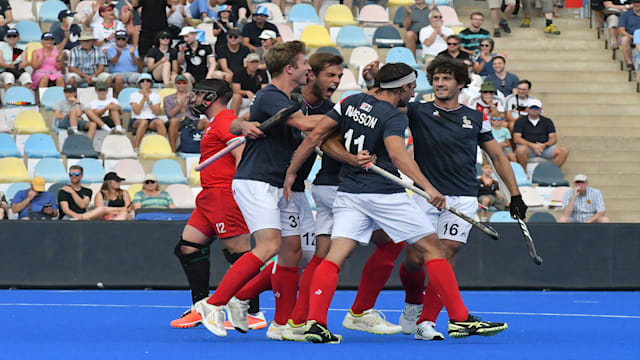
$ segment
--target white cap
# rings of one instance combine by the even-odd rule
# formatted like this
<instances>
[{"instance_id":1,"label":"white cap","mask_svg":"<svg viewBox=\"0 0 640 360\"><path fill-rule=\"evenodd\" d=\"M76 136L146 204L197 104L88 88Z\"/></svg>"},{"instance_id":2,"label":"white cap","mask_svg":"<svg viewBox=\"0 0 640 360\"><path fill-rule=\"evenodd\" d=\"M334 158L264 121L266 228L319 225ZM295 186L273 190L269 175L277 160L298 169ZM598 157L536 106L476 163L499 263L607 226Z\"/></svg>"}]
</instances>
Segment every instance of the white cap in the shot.
<instances>
[{"instance_id":1,"label":"white cap","mask_svg":"<svg viewBox=\"0 0 640 360\"><path fill-rule=\"evenodd\" d=\"M582 174L578 174L574 177L573 182L579 181L577 182L586 182L588 181L588 177L586 175Z\"/></svg>"},{"instance_id":2,"label":"white cap","mask_svg":"<svg viewBox=\"0 0 640 360\"><path fill-rule=\"evenodd\" d=\"M195 33L197 32L196 29L190 26L189 26L182 28L181 33L180 31L179 36L183 36L188 34L191 33Z\"/></svg>"},{"instance_id":3,"label":"white cap","mask_svg":"<svg viewBox=\"0 0 640 360\"><path fill-rule=\"evenodd\" d=\"M528 107L536 106L540 108L542 108L542 104L540 100L536 99L530 99L528 102Z\"/></svg>"},{"instance_id":4,"label":"white cap","mask_svg":"<svg viewBox=\"0 0 640 360\"><path fill-rule=\"evenodd\" d=\"M277 37L276 33L272 30L263 30L259 37L261 39L276 39Z\"/></svg>"}]
</instances>

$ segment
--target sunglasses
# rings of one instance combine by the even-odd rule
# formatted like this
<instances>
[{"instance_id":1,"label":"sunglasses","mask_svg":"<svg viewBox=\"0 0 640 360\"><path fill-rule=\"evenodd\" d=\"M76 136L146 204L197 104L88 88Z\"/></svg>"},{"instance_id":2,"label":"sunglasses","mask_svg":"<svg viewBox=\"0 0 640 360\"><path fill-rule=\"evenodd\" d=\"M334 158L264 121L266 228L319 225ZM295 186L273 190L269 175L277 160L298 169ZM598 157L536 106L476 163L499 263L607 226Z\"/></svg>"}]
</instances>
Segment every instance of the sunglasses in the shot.
<instances>
[{"instance_id":1,"label":"sunglasses","mask_svg":"<svg viewBox=\"0 0 640 360\"><path fill-rule=\"evenodd\" d=\"M502 119L504 118L499 117L492 117L491 120L498 121L504 120Z\"/></svg>"},{"instance_id":2,"label":"sunglasses","mask_svg":"<svg viewBox=\"0 0 640 360\"><path fill-rule=\"evenodd\" d=\"M443 17L441 16L433 16L434 19L440 19Z\"/></svg>"},{"instance_id":3,"label":"sunglasses","mask_svg":"<svg viewBox=\"0 0 640 360\"><path fill-rule=\"evenodd\" d=\"M6 35L7 38L16 38L19 36L17 35Z\"/></svg>"},{"instance_id":4,"label":"sunglasses","mask_svg":"<svg viewBox=\"0 0 640 360\"><path fill-rule=\"evenodd\" d=\"M482 44L479 46L484 47L490 47L490 45L488 44Z\"/></svg>"},{"instance_id":5,"label":"sunglasses","mask_svg":"<svg viewBox=\"0 0 640 360\"><path fill-rule=\"evenodd\" d=\"M239 36L235 35L228 35L227 37L231 39L239 38Z\"/></svg>"},{"instance_id":6,"label":"sunglasses","mask_svg":"<svg viewBox=\"0 0 640 360\"><path fill-rule=\"evenodd\" d=\"M148 184L153 184L156 182L152 180L147 180L143 183Z\"/></svg>"},{"instance_id":7,"label":"sunglasses","mask_svg":"<svg viewBox=\"0 0 640 360\"><path fill-rule=\"evenodd\" d=\"M529 106L529 109L535 110L539 110L541 108L537 106Z\"/></svg>"},{"instance_id":8,"label":"sunglasses","mask_svg":"<svg viewBox=\"0 0 640 360\"><path fill-rule=\"evenodd\" d=\"M71 172L70 171L69 176L79 176L82 174L79 172Z\"/></svg>"},{"instance_id":9,"label":"sunglasses","mask_svg":"<svg viewBox=\"0 0 640 360\"><path fill-rule=\"evenodd\" d=\"M187 81L183 80L179 80L174 83L178 84L187 84Z\"/></svg>"},{"instance_id":10,"label":"sunglasses","mask_svg":"<svg viewBox=\"0 0 640 360\"><path fill-rule=\"evenodd\" d=\"M152 81L148 79L144 79L140 80L141 84L143 82L150 82L151 84Z\"/></svg>"},{"instance_id":11,"label":"sunglasses","mask_svg":"<svg viewBox=\"0 0 640 360\"><path fill-rule=\"evenodd\" d=\"M123 37L119 37L115 39L119 41L122 40L126 41L128 39Z\"/></svg>"},{"instance_id":12,"label":"sunglasses","mask_svg":"<svg viewBox=\"0 0 640 360\"><path fill-rule=\"evenodd\" d=\"M458 43L447 43L447 45L453 46L458 45L460 44Z\"/></svg>"},{"instance_id":13,"label":"sunglasses","mask_svg":"<svg viewBox=\"0 0 640 360\"><path fill-rule=\"evenodd\" d=\"M162 40L163 39L170 39L170 37L168 36L162 36L158 38Z\"/></svg>"}]
</instances>

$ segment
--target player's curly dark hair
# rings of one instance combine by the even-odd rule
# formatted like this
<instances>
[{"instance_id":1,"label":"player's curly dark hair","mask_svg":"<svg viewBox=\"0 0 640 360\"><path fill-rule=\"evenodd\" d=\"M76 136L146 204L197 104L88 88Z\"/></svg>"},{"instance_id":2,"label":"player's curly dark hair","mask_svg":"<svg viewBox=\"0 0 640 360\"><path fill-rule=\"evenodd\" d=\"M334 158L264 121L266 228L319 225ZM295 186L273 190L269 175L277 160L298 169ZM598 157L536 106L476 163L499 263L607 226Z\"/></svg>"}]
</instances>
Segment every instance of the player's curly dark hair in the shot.
<instances>
[{"instance_id":1,"label":"player's curly dark hair","mask_svg":"<svg viewBox=\"0 0 640 360\"><path fill-rule=\"evenodd\" d=\"M305 54L306 50L304 42L299 41L291 41L287 42L276 44L265 53L264 60L268 70L273 78L275 77L284 71L284 66L290 65L296 68L296 59L298 54Z\"/></svg>"},{"instance_id":2,"label":"player's curly dark hair","mask_svg":"<svg viewBox=\"0 0 640 360\"><path fill-rule=\"evenodd\" d=\"M379 84L389 82L400 79L408 75L413 72L417 75L417 71L410 66L405 63L388 63L383 66L379 70L375 80L375 87L379 87ZM401 87L393 89L378 89L378 91L400 91Z\"/></svg>"},{"instance_id":3,"label":"player's curly dark hair","mask_svg":"<svg viewBox=\"0 0 640 360\"><path fill-rule=\"evenodd\" d=\"M430 84L433 84L433 74L440 74L444 73L453 75L456 80L457 84L464 84L465 88L471 81L467 66L462 61L455 59L451 59L443 57L437 57L427 66L427 77Z\"/></svg>"},{"instance_id":4,"label":"player's curly dark hair","mask_svg":"<svg viewBox=\"0 0 640 360\"><path fill-rule=\"evenodd\" d=\"M309 57L308 62L311 67L313 72L317 75L324 69L327 67L337 65L342 65L344 60L341 56L333 54L323 52L319 53L317 52Z\"/></svg>"}]
</instances>

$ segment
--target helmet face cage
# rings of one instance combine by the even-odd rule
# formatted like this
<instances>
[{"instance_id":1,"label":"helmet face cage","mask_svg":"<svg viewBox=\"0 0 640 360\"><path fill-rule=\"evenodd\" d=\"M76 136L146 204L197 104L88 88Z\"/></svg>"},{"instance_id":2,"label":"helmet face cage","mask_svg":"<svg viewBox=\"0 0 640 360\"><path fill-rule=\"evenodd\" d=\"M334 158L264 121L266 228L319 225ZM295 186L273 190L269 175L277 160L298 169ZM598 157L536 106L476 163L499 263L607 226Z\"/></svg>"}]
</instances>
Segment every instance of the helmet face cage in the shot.
<instances>
[{"instance_id":1,"label":"helmet face cage","mask_svg":"<svg viewBox=\"0 0 640 360\"><path fill-rule=\"evenodd\" d=\"M217 93L215 90L203 89L193 89L192 94L193 94L190 106L193 112L197 115L203 114L211 105L217 98ZM198 98L200 94L205 94L204 99L203 97L202 103L198 104L196 103Z\"/></svg>"}]
</instances>

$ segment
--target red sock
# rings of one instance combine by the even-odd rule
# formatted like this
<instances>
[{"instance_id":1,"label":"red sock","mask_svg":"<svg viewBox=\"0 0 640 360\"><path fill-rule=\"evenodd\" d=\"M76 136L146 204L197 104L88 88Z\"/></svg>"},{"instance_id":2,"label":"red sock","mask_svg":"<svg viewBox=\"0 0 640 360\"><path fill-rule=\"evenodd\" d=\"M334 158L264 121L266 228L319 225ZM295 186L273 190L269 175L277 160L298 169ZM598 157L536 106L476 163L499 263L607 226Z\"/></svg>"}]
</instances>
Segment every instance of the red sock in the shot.
<instances>
[{"instance_id":1,"label":"red sock","mask_svg":"<svg viewBox=\"0 0 640 360\"><path fill-rule=\"evenodd\" d=\"M441 301L446 308L449 315L450 320L459 321L465 321L468 317L468 312L462 300L455 275L451 266L446 259L434 259L426 262L426 267L429 278L429 284L433 284L433 287L439 296Z\"/></svg>"},{"instance_id":2,"label":"red sock","mask_svg":"<svg viewBox=\"0 0 640 360\"><path fill-rule=\"evenodd\" d=\"M207 301L207 303L218 306L225 305L237 291L245 285L247 281L248 281L256 275L263 264L262 261L251 252L247 252L237 260L227 272L214 293Z\"/></svg>"},{"instance_id":3,"label":"red sock","mask_svg":"<svg viewBox=\"0 0 640 360\"><path fill-rule=\"evenodd\" d=\"M286 324L292 312L295 305L298 286L299 268L283 266L278 264L279 265L275 265L275 273L272 273L271 277L271 281L275 299L275 311L274 320L277 324L282 325Z\"/></svg>"},{"instance_id":4,"label":"red sock","mask_svg":"<svg viewBox=\"0 0 640 360\"><path fill-rule=\"evenodd\" d=\"M257 296L261 293L267 290L271 290L271 275L273 268L274 262L270 262L262 271L242 287L235 295L236 298L240 300L248 300L253 298Z\"/></svg>"},{"instance_id":5,"label":"red sock","mask_svg":"<svg viewBox=\"0 0 640 360\"><path fill-rule=\"evenodd\" d=\"M423 304L423 298L424 286L426 278L424 267L422 267L418 270L414 272L408 271L403 262L400 267L399 276L402 284L405 291L405 303L410 304Z\"/></svg>"},{"instance_id":6,"label":"red sock","mask_svg":"<svg viewBox=\"0 0 640 360\"><path fill-rule=\"evenodd\" d=\"M435 323L438 316L443 307L442 302L435 289L431 281L427 285L423 299L423 308L420 316L417 322L418 323L425 321L430 321Z\"/></svg>"},{"instance_id":7,"label":"red sock","mask_svg":"<svg viewBox=\"0 0 640 360\"><path fill-rule=\"evenodd\" d=\"M295 305L295 307L290 317L295 324L301 324L305 322L307 318L309 307L309 291L313 275L316 269L323 259L314 255L310 262L307 265L301 277L298 295Z\"/></svg>"},{"instance_id":8,"label":"red sock","mask_svg":"<svg viewBox=\"0 0 640 360\"><path fill-rule=\"evenodd\" d=\"M338 283L338 274L340 270L339 266L332 262L325 259L317 267L311 282L310 289L308 320L314 320L325 326L327 325L327 314Z\"/></svg>"},{"instance_id":9,"label":"red sock","mask_svg":"<svg viewBox=\"0 0 640 360\"><path fill-rule=\"evenodd\" d=\"M394 262L404 247L404 242L396 244L391 241L378 245L376 250L369 258L364 266L356 298L351 308L352 313L356 314L360 314L365 311L373 308L379 294L392 272L394 267Z\"/></svg>"}]
</instances>

